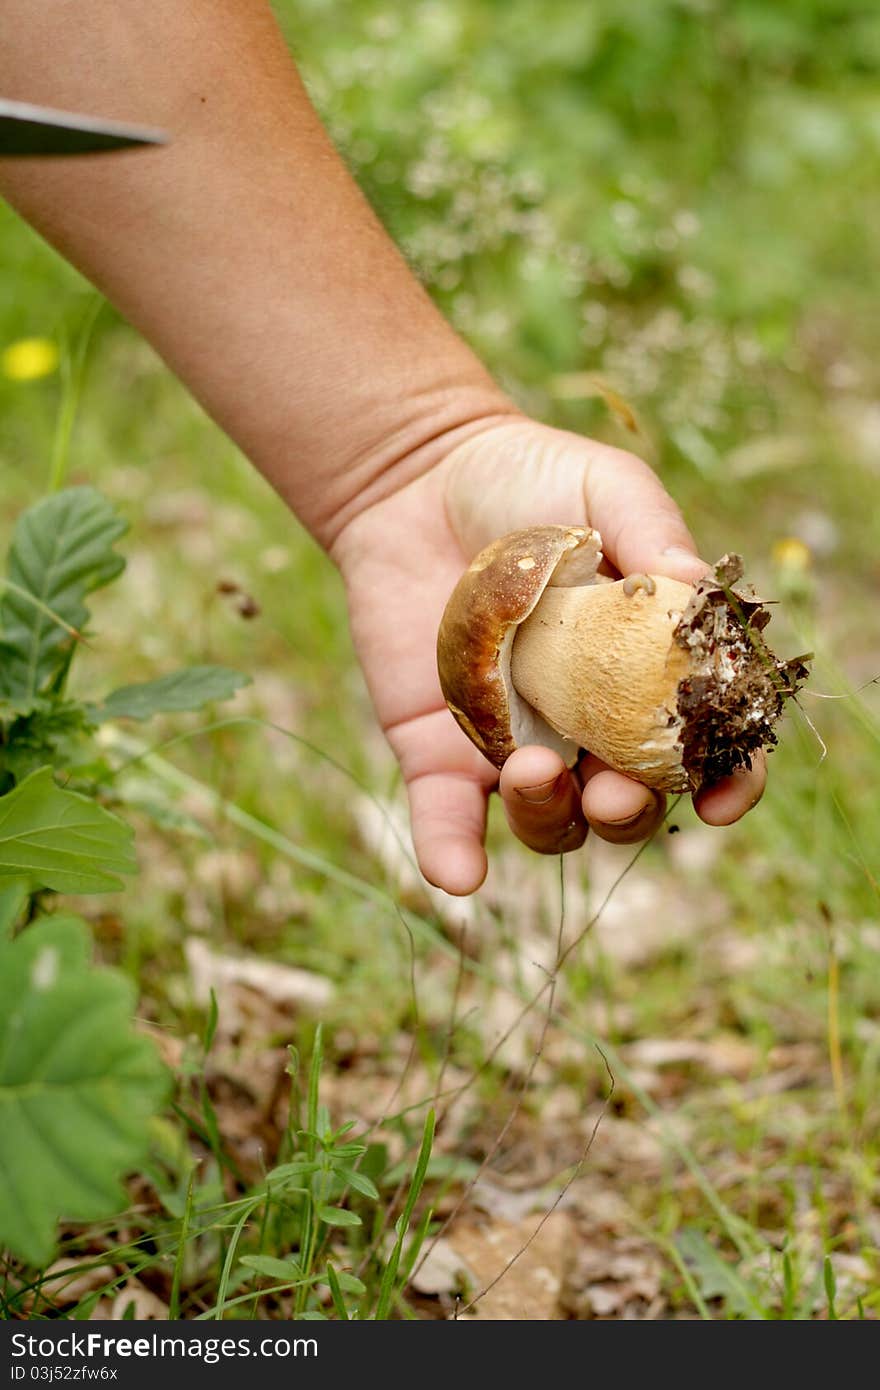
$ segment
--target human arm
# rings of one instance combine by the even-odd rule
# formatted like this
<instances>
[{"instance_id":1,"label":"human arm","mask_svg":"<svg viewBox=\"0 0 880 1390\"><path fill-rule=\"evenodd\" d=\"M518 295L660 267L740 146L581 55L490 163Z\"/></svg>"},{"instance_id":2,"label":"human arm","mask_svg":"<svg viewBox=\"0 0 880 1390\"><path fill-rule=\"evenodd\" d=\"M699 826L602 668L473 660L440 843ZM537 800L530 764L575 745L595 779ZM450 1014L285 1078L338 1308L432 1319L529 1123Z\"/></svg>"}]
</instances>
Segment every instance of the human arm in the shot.
<instances>
[{"instance_id":1,"label":"human arm","mask_svg":"<svg viewBox=\"0 0 880 1390\"><path fill-rule=\"evenodd\" d=\"M147 9L131 0L7 1L0 84L7 96L165 127L173 142L160 151L65 161L8 161L0 174L0 187L26 217L117 304L273 485L339 565L347 584L354 636L378 713L408 779L417 852L425 875L451 891L471 892L485 872L482 839L486 795L497 779L457 730L441 701L432 649L442 603L476 547L512 526L547 520L596 524L618 569L650 569L692 579L702 570L680 514L648 467L632 456L525 420L440 315L376 220L319 123L264 0L157 0ZM538 850L574 848L586 835L580 789L547 750L525 749L511 759L502 776L502 793L514 831ZM656 824L661 805L644 787L587 762L583 810L607 838L638 839ZM759 796L764 773L756 770L705 794L698 807L706 820L732 820ZM533 804L519 793L547 780L559 783L547 800Z\"/></svg>"}]
</instances>

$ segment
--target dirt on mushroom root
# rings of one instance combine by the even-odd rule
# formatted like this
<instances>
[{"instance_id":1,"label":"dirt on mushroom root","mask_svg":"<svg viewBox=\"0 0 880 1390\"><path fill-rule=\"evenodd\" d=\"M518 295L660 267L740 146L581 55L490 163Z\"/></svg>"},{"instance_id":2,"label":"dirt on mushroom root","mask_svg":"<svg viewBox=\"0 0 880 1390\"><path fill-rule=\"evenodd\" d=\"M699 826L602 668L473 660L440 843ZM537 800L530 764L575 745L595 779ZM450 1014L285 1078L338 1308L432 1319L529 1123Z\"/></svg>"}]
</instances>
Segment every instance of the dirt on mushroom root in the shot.
<instances>
[{"instance_id":1,"label":"dirt on mushroom root","mask_svg":"<svg viewBox=\"0 0 880 1390\"><path fill-rule=\"evenodd\" d=\"M683 722L679 738L683 750L682 761L694 791L750 764L751 756L757 749L777 744L774 726L781 715L784 701L793 697L809 675L806 655L783 662L773 655L761 635L772 615L750 587L741 584L744 563L738 555L724 555L710 574L697 583L693 597L674 632L674 641L688 653L692 672L678 684L677 711Z\"/></svg>"}]
</instances>

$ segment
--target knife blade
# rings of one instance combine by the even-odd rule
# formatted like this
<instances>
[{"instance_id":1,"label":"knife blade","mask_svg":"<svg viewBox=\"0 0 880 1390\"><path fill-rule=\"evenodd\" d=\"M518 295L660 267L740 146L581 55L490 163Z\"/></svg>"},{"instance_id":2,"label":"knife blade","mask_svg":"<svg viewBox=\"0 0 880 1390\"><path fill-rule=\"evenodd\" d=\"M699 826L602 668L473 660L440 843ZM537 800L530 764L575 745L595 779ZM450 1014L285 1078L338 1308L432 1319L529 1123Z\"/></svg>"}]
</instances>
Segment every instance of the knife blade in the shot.
<instances>
[{"instance_id":1,"label":"knife blade","mask_svg":"<svg viewBox=\"0 0 880 1390\"><path fill-rule=\"evenodd\" d=\"M159 129L109 120L0 98L0 157L66 156L107 152L140 146L154 146L166 143L168 136Z\"/></svg>"}]
</instances>

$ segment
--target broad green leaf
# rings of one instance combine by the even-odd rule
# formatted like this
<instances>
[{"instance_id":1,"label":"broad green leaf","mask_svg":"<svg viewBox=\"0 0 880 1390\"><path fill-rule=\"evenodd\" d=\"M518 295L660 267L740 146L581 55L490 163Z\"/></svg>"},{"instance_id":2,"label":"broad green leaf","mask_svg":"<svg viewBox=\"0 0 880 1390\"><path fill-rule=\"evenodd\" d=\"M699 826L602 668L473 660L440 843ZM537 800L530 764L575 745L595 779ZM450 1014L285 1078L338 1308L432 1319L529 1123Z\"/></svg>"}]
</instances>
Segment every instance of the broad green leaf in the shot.
<instances>
[{"instance_id":1,"label":"broad green leaf","mask_svg":"<svg viewBox=\"0 0 880 1390\"><path fill-rule=\"evenodd\" d=\"M269 1278L288 1282L301 1280L303 1276L301 1268L294 1260L283 1260L269 1256L258 1255L241 1257L240 1263L259 1274Z\"/></svg>"},{"instance_id":2,"label":"broad green leaf","mask_svg":"<svg viewBox=\"0 0 880 1390\"><path fill-rule=\"evenodd\" d=\"M25 717L42 708L46 702L41 697L34 695L13 699L0 698L0 724L7 726L19 719ZM5 666L6 653L4 644L0 641L0 667Z\"/></svg>"},{"instance_id":3,"label":"broad green leaf","mask_svg":"<svg viewBox=\"0 0 880 1390\"><path fill-rule=\"evenodd\" d=\"M355 1227L363 1225L361 1219L357 1214L346 1209L330 1205L318 1205L316 1214L321 1222L334 1227Z\"/></svg>"},{"instance_id":4,"label":"broad green leaf","mask_svg":"<svg viewBox=\"0 0 880 1390\"><path fill-rule=\"evenodd\" d=\"M0 880L0 936L11 935L16 923L24 908L29 896L29 886L26 879L6 878Z\"/></svg>"},{"instance_id":5,"label":"broad green leaf","mask_svg":"<svg viewBox=\"0 0 880 1390\"><path fill-rule=\"evenodd\" d=\"M228 699L240 688L250 682L250 678L232 670L218 666L206 665L187 668L145 683L126 686L113 691L95 713L100 721L121 718L144 720L161 713L196 710L207 704Z\"/></svg>"},{"instance_id":6,"label":"broad green leaf","mask_svg":"<svg viewBox=\"0 0 880 1390\"><path fill-rule=\"evenodd\" d=\"M56 1221L90 1221L110 1216L125 1205L120 1179L138 1167L147 1153L149 1119L165 1098L167 1076L150 1041L134 1032L129 1019L135 1003L133 985L119 973L90 966L88 928L76 918L58 916L41 919L12 942L0 943L0 1243L31 1263L43 1263L51 1256Z\"/></svg>"},{"instance_id":7,"label":"broad green leaf","mask_svg":"<svg viewBox=\"0 0 880 1390\"><path fill-rule=\"evenodd\" d=\"M57 788L50 768L41 768L0 799L0 879L26 878L32 888L49 888L59 892L78 893L117 891L123 886L118 875L134 872L133 832L126 823L86 796Z\"/></svg>"},{"instance_id":8,"label":"broad green leaf","mask_svg":"<svg viewBox=\"0 0 880 1390\"><path fill-rule=\"evenodd\" d=\"M64 674L76 639L68 629L82 632L90 618L84 597L117 576L126 563L112 548L128 527L107 499L91 487L75 487L50 495L20 515L14 530L7 566L9 585L0 598L0 628L2 632L3 660L0 664L0 696L17 702L45 689Z\"/></svg>"}]
</instances>

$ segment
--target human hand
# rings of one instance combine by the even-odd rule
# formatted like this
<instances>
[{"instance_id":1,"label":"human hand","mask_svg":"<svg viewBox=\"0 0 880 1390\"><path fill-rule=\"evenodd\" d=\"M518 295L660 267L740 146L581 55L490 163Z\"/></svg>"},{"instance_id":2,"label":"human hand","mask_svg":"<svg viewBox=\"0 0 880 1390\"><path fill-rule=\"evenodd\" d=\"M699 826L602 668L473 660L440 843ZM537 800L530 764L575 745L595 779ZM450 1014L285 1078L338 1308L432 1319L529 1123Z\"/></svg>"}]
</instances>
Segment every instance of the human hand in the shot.
<instances>
[{"instance_id":1,"label":"human hand","mask_svg":"<svg viewBox=\"0 0 880 1390\"><path fill-rule=\"evenodd\" d=\"M360 514L339 536L332 550L347 584L353 637L381 724L399 761L408 789L414 846L423 875L449 893L468 894L480 886L488 867L483 844L488 794L498 786L511 828L522 842L542 854L578 849L591 829L603 839L628 844L650 836L665 813L665 797L612 770L588 752L570 773L556 753L538 746L517 749L499 775L458 729L442 698L436 670L436 634L448 596L475 553L491 540L515 529L547 523L591 525L601 533L606 559L622 574L644 571L694 583L706 571L678 509L647 464L629 453L516 416L471 435L421 477ZM760 752L752 765L695 794L696 813L710 825L729 825L757 803L764 790L766 764Z\"/></svg>"}]
</instances>

